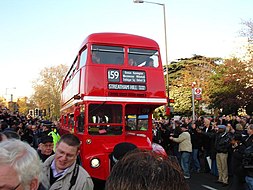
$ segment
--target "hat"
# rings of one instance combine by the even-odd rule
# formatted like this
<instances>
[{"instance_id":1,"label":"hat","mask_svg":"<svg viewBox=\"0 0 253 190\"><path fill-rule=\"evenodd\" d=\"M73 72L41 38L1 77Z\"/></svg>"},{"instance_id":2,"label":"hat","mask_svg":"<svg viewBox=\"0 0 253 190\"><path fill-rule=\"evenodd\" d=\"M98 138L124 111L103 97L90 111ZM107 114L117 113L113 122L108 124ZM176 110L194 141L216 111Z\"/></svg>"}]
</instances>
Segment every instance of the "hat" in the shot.
<instances>
[{"instance_id":1,"label":"hat","mask_svg":"<svg viewBox=\"0 0 253 190\"><path fill-rule=\"evenodd\" d=\"M53 143L53 139L52 136L44 136L42 137L41 138L41 142L42 144L49 143L47 142Z\"/></svg>"},{"instance_id":2,"label":"hat","mask_svg":"<svg viewBox=\"0 0 253 190\"><path fill-rule=\"evenodd\" d=\"M125 142L121 143L120 143L115 146L113 150L112 155L114 158L114 159L118 160L122 158L126 153L137 148L137 146L131 143Z\"/></svg>"},{"instance_id":3,"label":"hat","mask_svg":"<svg viewBox=\"0 0 253 190\"><path fill-rule=\"evenodd\" d=\"M221 129L226 129L226 126L224 125L218 125L218 128Z\"/></svg>"}]
</instances>

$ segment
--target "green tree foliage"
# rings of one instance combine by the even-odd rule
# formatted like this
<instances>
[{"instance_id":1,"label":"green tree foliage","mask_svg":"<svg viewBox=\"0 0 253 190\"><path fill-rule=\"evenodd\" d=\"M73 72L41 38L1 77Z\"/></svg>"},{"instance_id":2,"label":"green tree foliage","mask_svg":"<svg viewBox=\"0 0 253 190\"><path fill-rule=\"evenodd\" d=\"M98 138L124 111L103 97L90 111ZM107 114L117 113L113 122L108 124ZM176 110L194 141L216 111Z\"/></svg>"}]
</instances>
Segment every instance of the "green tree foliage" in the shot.
<instances>
[{"instance_id":1,"label":"green tree foliage","mask_svg":"<svg viewBox=\"0 0 253 190\"><path fill-rule=\"evenodd\" d=\"M206 103L210 101L209 97L205 91L207 87L209 82L208 80L212 72L216 65L216 61L220 58L209 58L198 55L194 55L192 58L188 58L179 60L178 62L174 62L170 64L169 73L169 79L170 83L169 92L169 97L175 100L175 103L173 105L175 113L181 114L185 114L190 115L192 111L192 83L196 81L196 87L203 89L202 96L202 102Z\"/></svg>"},{"instance_id":2,"label":"green tree foliage","mask_svg":"<svg viewBox=\"0 0 253 190\"><path fill-rule=\"evenodd\" d=\"M50 110L50 113L49 117L54 120L58 119L60 115L60 108L61 90L63 78L64 78L68 69L68 66L62 64L57 66L46 68L45 68L41 71L39 76L37 80L33 81L33 85L34 93L31 99L35 102L38 108L42 110L43 109Z\"/></svg>"}]
</instances>

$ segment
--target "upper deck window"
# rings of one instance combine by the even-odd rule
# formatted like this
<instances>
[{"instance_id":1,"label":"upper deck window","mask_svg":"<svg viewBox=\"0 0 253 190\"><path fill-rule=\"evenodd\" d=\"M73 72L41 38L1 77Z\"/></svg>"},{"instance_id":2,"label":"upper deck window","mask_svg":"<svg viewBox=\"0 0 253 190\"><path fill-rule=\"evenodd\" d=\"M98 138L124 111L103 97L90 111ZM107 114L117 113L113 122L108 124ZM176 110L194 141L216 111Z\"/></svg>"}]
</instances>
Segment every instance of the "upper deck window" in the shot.
<instances>
[{"instance_id":1,"label":"upper deck window","mask_svg":"<svg viewBox=\"0 0 253 190\"><path fill-rule=\"evenodd\" d=\"M138 48L129 48L128 51L128 64L132 66L144 67L157 67L159 66L158 55L158 51L156 50L136 49Z\"/></svg>"},{"instance_id":2,"label":"upper deck window","mask_svg":"<svg viewBox=\"0 0 253 190\"><path fill-rule=\"evenodd\" d=\"M86 64L87 56L87 49L84 49L81 54L80 61L80 67L79 65L80 68L84 66Z\"/></svg>"},{"instance_id":3,"label":"upper deck window","mask_svg":"<svg viewBox=\"0 0 253 190\"><path fill-rule=\"evenodd\" d=\"M93 63L110 64L123 64L124 62L124 48L122 47L110 46L92 45L92 61Z\"/></svg>"}]
</instances>

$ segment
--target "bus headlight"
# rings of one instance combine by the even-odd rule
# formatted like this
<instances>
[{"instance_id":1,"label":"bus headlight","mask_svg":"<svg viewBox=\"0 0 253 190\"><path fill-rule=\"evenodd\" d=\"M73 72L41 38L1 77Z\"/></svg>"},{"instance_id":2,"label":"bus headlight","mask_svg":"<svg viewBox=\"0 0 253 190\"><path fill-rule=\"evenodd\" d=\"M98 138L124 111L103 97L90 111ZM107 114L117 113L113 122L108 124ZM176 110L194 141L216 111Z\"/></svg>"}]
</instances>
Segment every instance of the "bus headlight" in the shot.
<instances>
[{"instance_id":1,"label":"bus headlight","mask_svg":"<svg viewBox=\"0 0 253 190\"><path fill-rule=\"evenodd\" d=\"M100 165L100 160L97 158L93 158L90 163L92 168L98 168Z\"/></svg>"}]
</instances>

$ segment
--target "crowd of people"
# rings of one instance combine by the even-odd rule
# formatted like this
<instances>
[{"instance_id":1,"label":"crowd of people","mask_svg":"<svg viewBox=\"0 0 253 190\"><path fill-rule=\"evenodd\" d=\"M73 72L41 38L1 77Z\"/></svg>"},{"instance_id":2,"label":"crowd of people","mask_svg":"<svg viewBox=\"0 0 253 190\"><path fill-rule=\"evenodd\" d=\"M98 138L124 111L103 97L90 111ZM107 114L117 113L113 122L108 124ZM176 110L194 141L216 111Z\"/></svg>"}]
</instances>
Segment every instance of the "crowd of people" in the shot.
<instances>
[{"instance_id":1,"label":"crowd of people","mask_svg":"<svg viewBox=\"0 0 253 190\"><path fill-rule=\"evenodd\" d=\"M0 189L33 190L90 190L94 190L94 184L92 179L86 170L79 165L78 158L80 151L80 141L77 136L70 134L65 134L58 138L57 125L27 116L22 116L17 113L13 113L3 107L0 111ZM122 143L115 146L110 158L112 161L112 171L105 185L105 190L127 190L150 190L159 185L156 189L181 190L188 190L189 188L179 164L176 160L161 154L146 150L140 150L135 145L128 143ZM132 176L133 172L141 177ZM117 180L120 178L128 180L124 180Z\"/></svg>"},{"instance_id":2,"label":"crowd of people","mask_svg":"<svg viewBox=\"0 0 253 190\"><path fill-rule=\"evenodd\" d=\"M219 117L205 117L201 116L193 121L192 118L186 117L176 117L169 120L161 119L153 122L153 138L154 142L159 143L166 150L167 154L176 156L179 161L186 179L189 179L191 173L207 172L217 177L217 182L231 190L253 189L253 120L251 116L245 116L226 115Z\"/></svg>"},{"instance_id":3,"label":"crowd of people","mask_svg":"<svg viewBox=\"0 0 253 190\"><path fill-rule=\"evenodd\" d=\"M217 182L223 186L227 186L231 190L236 190L240 189L249 190L253 189L253 119L249 116L242 117L236 116L223 116L218 118L201 116L194 121L189 117L173 118L169 120L162 119L153 121L153 142L162 146L165 150L168 156L151 151L144 150L139 150L135 145L126 143L118 144L110 156L113 167L109 177L105 185L105 190L142 190L160 189L175 190L185 190L189 189L187 181L193 172L207 172L217 176ZM13 113L6 108L1 108L0 113L0 188L5 189L43 190L70 189L82 189L91 190L95 188L92 179L85 169L78 164L78 156L80 152L80 141L74 134L66 134L59 137L58 124L33 118L28 116L22 116L17 113ZM11 174L11 178L6 175Z\"/></svg>"}]
</instances>

